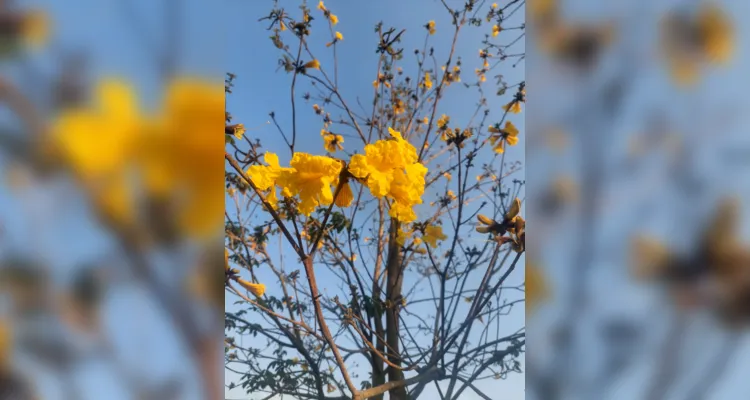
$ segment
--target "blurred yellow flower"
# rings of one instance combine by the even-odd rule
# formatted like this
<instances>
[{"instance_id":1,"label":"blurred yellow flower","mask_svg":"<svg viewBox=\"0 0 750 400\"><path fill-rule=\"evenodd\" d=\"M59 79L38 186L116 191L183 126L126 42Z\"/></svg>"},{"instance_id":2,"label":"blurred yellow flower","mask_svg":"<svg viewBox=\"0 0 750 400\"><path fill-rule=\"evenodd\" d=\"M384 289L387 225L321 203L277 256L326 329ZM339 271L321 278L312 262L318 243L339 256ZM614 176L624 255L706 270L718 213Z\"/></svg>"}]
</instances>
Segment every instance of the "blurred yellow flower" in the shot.
<instances>
[{"instance_id":1,"label":"blurred yellow flower","mask_svg":"<svg viewBox=\"0 0 750 400\"><path fill-rule=\"evenodd\" d=\"M344 39L342 34L341 33L337 31L335 34L335 39L341 41Z\"/></svg>"},{"instance_id":2,"label":"blurred yellow flower","mask_svg":"<svg viewBox=\"0 0 750 400\"><path fill-rule=\"evenodd\" d=\"M136 96L129 84L119 80L107 79L98 83L95 95L96 105L94 109L79 108L63 111L52 125L52 140L59 146L61 154L79 176L86 180L103 177L119 171L129 160L133 153L135 142L142 126L142 117L138 112Z\"/></svg>"},{"instance_id":3,"label":"blurred yellow flower","mask_svg":"<svg viewBox=\"0 0 750 400\"><path fill-rule=\"evenodd\" d=\"M29 47L36 48L43 46L48 41L50 28L50 24L48 14L42 10L29 10L24 13L22 18L21 35L23 39Z\"/></svg>"},{"instance_id":4,"label":"blurred yellow flower","mask_svg":"<svg viewBox=\"0 0 750 400\"><path fill-rule=\"evenodd\" d=\"M220 82L202 80L197 78L181 77L169 82L162 108L162 114L157 121L157 128L163 130L163 134L168 141L168 146L162 154L156 156L168 164L168 168L173 178L173 193L186 193L179 211L181 230L193 234L214 234L223 232L223 223L224 195L214 188L222 187L224 177L214 172L222 168L221 154L225 143L206 133L212 131L225 120L225 93Z\"/></svg>"},{"instance_id":5,"label":"blurred yellow flower","mask_svg":"<svg viewBox=\"0 0 750 400\"><path fill-rule=\"evenodd\" d=\"M338 17L336 15L332 14L329 13L328 17L332 24L332 25L336 25L338 22Z\"/></svg>"},{"instance_id":6,"label":"blurred yellow flower","mask_svg":"<svg viewBox=\"0 0 750 400\"><path fill-rule=\"evenodd\" d=\"M443 240L447 239L447 236L443 234L442 227L438 225L431 225L426 227L422 238L426 244L433 248L437 247L437 240Z\"/></svg>"},{"instance_id":7,"label":"blurred yellow flower","mask_svg":"<svg viewBox=\"0 0 750 400\"><path fill-rule=\"evenodd\" d=\"M492 28L492 36L495 37L499 34L502 29L499 25L494 25Z\"/></svg>"},{"instance_id":8,"label":"blurred yellow flower","mask_svg":"<svg viewBox=\"0 0 750 400\"><path fill-rule=\"evenodd\" d=\"M526 266L525 291L526 301L526 310L529 314L534 312L542 302L548 298L549 294L549 289L544 275L534 262L527 261Z\"/></svg>"},{"instance_id":9,"label":"blurred yellow flower","mask_svg":"<svg viewBox=\"0 0 750 400\"><path fill-rule=\"evenodd\" d=\"M725 63L730 60L734 49L734 35L732 23L727 15L718 5L711 3L707 3L699 10L697 25L702 37L703 47L707 57L712 62L721 63Z\"/></svg>"}]
</instances>

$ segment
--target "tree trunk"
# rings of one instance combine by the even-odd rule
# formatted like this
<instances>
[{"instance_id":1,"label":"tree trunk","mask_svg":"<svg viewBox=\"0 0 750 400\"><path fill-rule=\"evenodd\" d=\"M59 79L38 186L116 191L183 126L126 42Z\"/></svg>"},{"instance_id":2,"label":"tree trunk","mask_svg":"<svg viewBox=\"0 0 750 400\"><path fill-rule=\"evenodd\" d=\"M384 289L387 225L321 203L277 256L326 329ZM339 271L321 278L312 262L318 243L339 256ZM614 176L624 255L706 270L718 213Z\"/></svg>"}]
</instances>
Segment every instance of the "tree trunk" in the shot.
<instances>
[{"instance_id":1,"label":"tree trunk","mask_svg":"<svg viewBox=\"0 0 750 400\"><path fill-rule=\"evenodd\" d=\"M396 241L396 237L397 233L400 228L398 221L392 220L390 228L390 238L388 246L388 254L386 266L387 279L386 296L386 339L388 347L387 355L389 360L393 365L401 366L400 342L400 331L399 316L402 298L403 271L401 267L401 260L400 247ZM408 400L408 395L405 387L400 387L389 390L390 400ZM405 378L402 370L387 366L389 382L401 381Z\"/></svg>"}]
</instances>

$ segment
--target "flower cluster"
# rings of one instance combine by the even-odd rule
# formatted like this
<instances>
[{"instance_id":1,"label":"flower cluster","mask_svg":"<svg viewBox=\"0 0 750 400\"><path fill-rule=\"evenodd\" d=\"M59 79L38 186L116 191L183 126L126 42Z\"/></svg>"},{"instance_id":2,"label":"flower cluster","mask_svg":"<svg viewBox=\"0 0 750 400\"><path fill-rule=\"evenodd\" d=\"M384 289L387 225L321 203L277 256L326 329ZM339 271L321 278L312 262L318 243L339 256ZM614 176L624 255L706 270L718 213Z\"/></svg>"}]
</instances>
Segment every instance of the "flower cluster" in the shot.
<instances>
[{"instance_id":1,"label":"flower cluster","mask_svg":"<svg viewBox=\"0 0 750 400\"><path fill-rule=\"evenodd\" d=\"M388 128L392 137L387 140L380 140L373 144L365 145L365 155L353 155L348 169L351 175L362 180L374 197L384 197L393 201L389 213L393 217L403 222L411 222L417 218L412 206L422 203L427 168L419 162L416 150L409 142L403 139L400 132Z\"/></svg>"},{"instance_id":2,"label":"flower cluster","mask_svg":"<svg viewBox=\"0 0 750 400\"><path fill-rule=\"evenodd\" d=\"M480 224L475 230L480 233L489 233L495 236L498 243L510 243L513 250L520 253L525 250L525 220L520 216L521 204L520 199L515 198L508 212L503 216L503 220L499 222L481 214L477 216ZM507 232L510 236L505 236Z\"/></svg>"},{"instance_id":3,"label":"flower cluster","mask_svg":"<svg viewBox=\"0 0 750 400\"><path fill-rule=\"evenodd\" d=\"M266 193L266 199L270 206L275 208L278 201L277 189L281 189L281 195L287 198L299 197L298 212L308 216L319 206L328 206L335 202L338 207L348 207L354 198L349 182L350 178L355 178L367 186L374 197L385 197L391 201L390 216L404 222L411 222L417 218L412 206L422 203L427 168L419 162L416 149L404 139L398 131L388 128L392 138L365 145L365 154L354 155L347 168L345 161L326 156L317 156L304 153L294 153L289 167L281 167L276 155L269 152L265 154L264 160L267 165L256 165L249 167L247 174L257 188ZM326 136L333 136L331 143L335 147L336 136L327 132Z\"/></svg>"}]
</instances>

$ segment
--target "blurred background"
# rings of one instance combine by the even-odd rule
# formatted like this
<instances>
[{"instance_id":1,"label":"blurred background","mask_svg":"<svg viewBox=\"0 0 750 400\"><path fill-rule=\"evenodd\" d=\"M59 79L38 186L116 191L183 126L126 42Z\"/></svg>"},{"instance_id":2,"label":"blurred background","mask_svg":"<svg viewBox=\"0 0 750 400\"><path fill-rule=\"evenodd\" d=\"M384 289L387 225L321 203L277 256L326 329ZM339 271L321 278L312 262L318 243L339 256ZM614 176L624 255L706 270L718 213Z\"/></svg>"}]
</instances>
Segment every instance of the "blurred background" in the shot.
<instances>
[{"instance_id":1,"label":"blurred background","mask_svg":"<svg viewBox=\"0 0 750 400\"><path fill-rule=\"evenodd\" d=\"M745 375L750 362L747 334L750 317L750 229L747 206L750 199L748 115L747 32L750 3L739 0L575 1L527 0L528 145L527 157L529 257L538 271L537 296L545 300L533 314L528 308L527 397L537 399L743 399L750 388Z\"/></svg>"},{"instance_id":2,"label":"blurred background","mask_svg":"<svg viewBox=\"0 0 750 400\"><path fill-rule=\"evenodd\" d=\"M221 339L221 290L223 182L220 136L209 132L220 127L224 118L222 13L217 3L194 0L103 0L22 1L0 0L0 215L0 399L222 399L223 361Z\"/></svg>"}]
</instances>

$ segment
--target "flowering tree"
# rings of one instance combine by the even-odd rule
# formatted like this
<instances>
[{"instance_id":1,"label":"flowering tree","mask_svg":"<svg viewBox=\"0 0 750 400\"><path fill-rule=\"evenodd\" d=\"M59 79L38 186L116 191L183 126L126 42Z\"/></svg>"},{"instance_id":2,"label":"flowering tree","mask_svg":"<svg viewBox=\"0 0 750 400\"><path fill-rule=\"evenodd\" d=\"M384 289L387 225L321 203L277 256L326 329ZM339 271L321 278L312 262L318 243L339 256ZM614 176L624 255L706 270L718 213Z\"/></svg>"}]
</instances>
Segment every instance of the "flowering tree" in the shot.
<instances>
[{"instance_id":1,"label":"flowering tree","mask_svg":"<svg viewBox=\"0 0 750 400\"><path fill-rule=\"evenodd\" d=\"M440 27L434 20L423 21L424 45L414 51L410 62L403 44L411 33L380 23L375 24L377 64L370 111L346 98L341 92L339 71L346 67L337 55L348 34L337 31L338 15L321 1L314 10L305 5L291 10L278 4L259 22L267 24L272 44L279 52L279 67L289 76L291 110L269 113L276 137L253 138L243 123L226 114L227 207L226 212L226 369L234 378L228 389L301 398L382 399L387 391L391 399L417 398L433 385L441 398L458 399L468 390L490 399L477 385L483 379L503 379L522 370L525 335L522 319L515 326L510 315L524 306L524 284L518 278L525 248L525 222L521 215L523 181L516 177L521 169L518 153L505 160L519 142L518 117L525 101L525 82L508 83L497 71L523 62L523 49L516 51L524 32L522 0L498 4L470 0L454 10L449 2L442 3L453 41L445 48L432 48L431 40ZM319 149L299 146L311 129L297 125L301 112L312 112L320 121ZM452 116L441 107L449 95L477 102L472 116ZM460 42L468 30L481 30L483 39L474 45ZM242 69L226 75L226 92L231 95L235 79L243 79ZM314 30L326 31L325 47L316 45L310 38ZM456 50L468 45L477 58L463 61ZM322 51L334 53L332 66L320 61ZM476 63L475 76L468 77L461 71ZM276 144L277 151L263 150Z\"/></svg>"}]
</instances>

